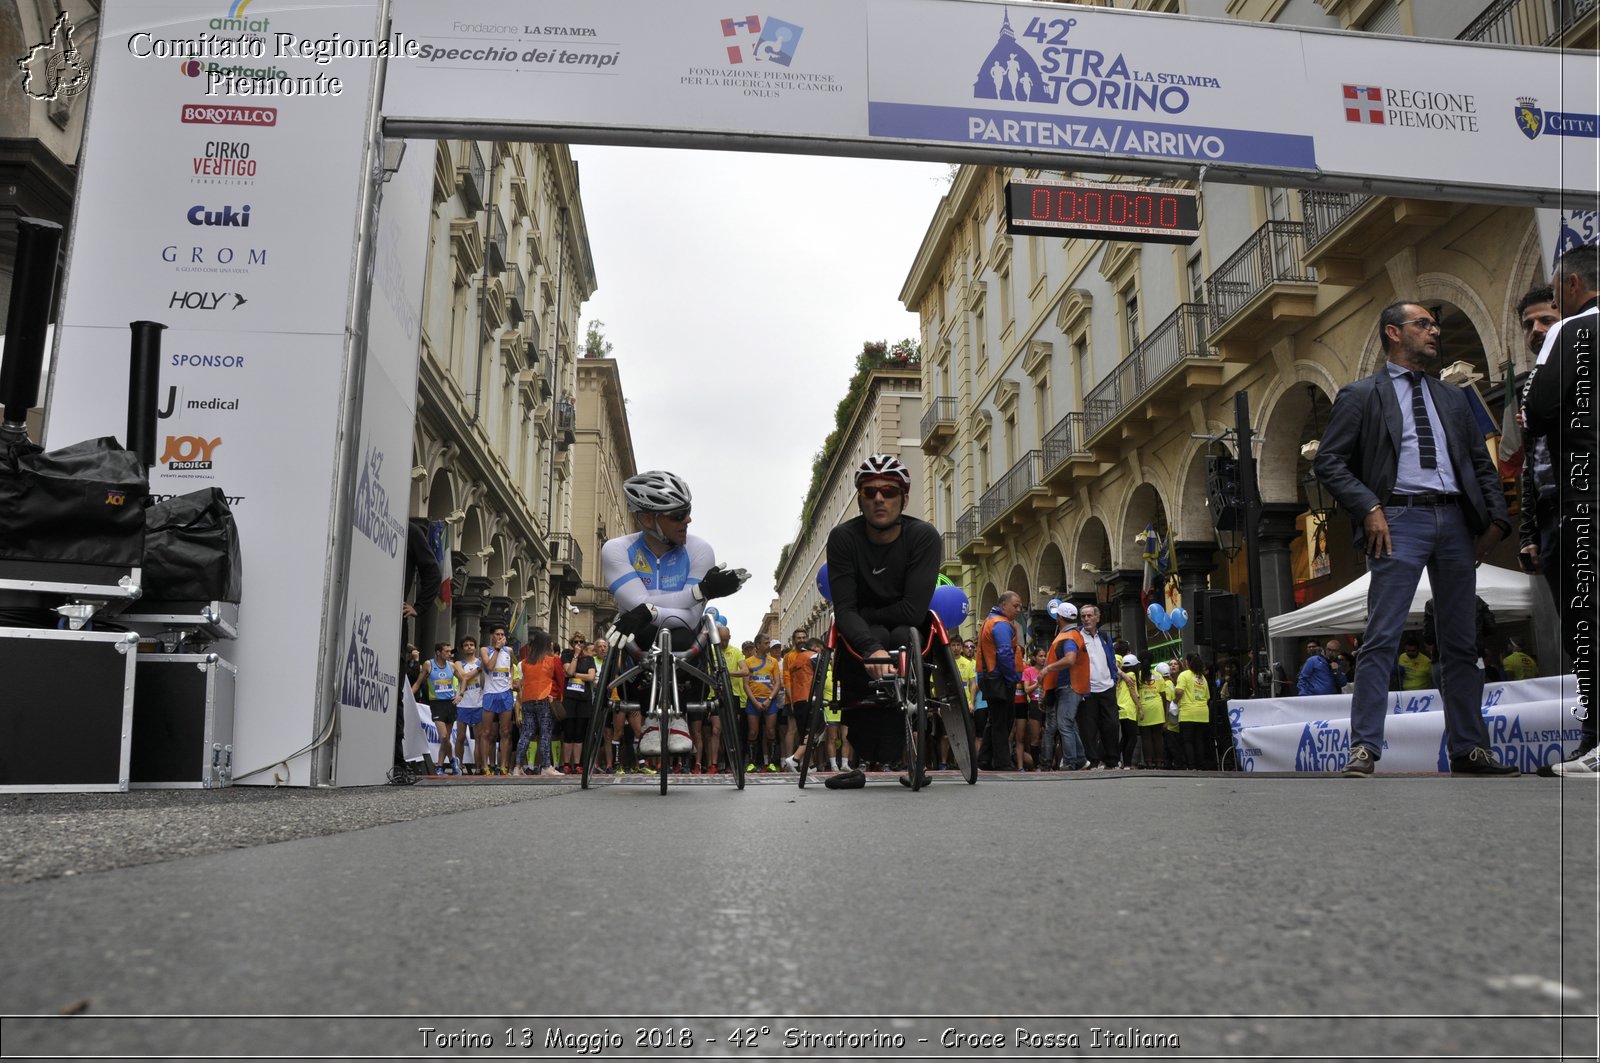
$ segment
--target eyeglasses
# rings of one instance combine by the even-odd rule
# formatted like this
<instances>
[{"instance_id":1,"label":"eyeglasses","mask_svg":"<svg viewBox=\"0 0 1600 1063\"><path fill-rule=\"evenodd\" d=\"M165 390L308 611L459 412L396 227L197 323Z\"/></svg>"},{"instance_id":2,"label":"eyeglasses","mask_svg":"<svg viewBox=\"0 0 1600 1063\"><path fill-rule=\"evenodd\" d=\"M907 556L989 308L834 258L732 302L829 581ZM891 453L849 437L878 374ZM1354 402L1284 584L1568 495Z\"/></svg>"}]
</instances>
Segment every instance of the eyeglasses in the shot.
<instances>
[{"instance_id":1,"label":"eyeglasses","mask_svg":"<svg viewBox=\"0 0 1600 1063\"><path fill-rule=\"evenodd\" d=\"M1400 322L1401 326L1410 325L1416 325L1425 332L1437 332L1441 331L1438 321L1430 317L1411 319Z\"/></svg>"},{"instance_id":2,"label":"eyeglasses","mask_svg":"<svg viewBox=\"0 0 1600 1063\"><path fill-rule=\"evenodd\" d=\"M691 515L691 509L686 508L681 510L662 514L666 518L680 523L688 520Z\"/></svg>"},{"instance_id":3,"label":"eyeglasses","mask_svg":"<svg viewBox=\"0 0 1600 1063\"><path fill-rule=\"evenodd\" d=\"M893 486L869 486L862 486L859 490L860 497L864 500L883 499L888 499L899 496L900 488Z\"/></svg>"}]
</instances>

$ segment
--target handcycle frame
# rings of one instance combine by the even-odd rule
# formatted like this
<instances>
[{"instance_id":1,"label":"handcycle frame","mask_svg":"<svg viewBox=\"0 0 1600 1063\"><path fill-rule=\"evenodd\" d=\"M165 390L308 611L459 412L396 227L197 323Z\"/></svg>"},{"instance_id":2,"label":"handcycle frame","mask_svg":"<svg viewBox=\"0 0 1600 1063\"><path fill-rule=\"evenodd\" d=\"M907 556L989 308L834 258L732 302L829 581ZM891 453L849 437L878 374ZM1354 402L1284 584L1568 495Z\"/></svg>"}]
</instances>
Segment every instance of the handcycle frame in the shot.
<instances>
[{"instance_id":1,"label":"handcycle frame","mask_svg":"<svg viewBox=\"0 0 1600 1063\"><path fill-rule=\"evenodd\" d=\"M669 725L671 715L686 715L678 693L680 678L702 683L721 720L724 751L728 757L736 790L745 788L744 761L739 757L737 719L734 714L731 688L713 616L704 614L692 645L683 651L671 649L672 628L659 627L655 641L647 649L612 625L606 636L608 648L595 680L596 704L583 750L581 787L588 790L595 760L604 737L605 718L612 712L610 696L641 675L648 674L651 682L648 699L636 707L646 718L657 714L663 744L659 777L660 794L666 794L670 772ZM705 670L693 663L702 656L707 664ZM624 666L625 656L633 662Z\"/></svg>"},{"instance_id":2,"label":"handcycle frame","mask_svg":"<svg viewBox=\"0 0 1600 1063\"><path fill-rule=\"evenodd\" d=\"M975 724L953 656L947 631L938 615L929 611L926 634L919 653L904 645L887 651L896 675L873 684L886 712L898 706L905 718L908 773L911 790L918 791L928 782L925 759L932 713L942 721L961 775L969 785L976 783L978 774ZM812 712L806 759L799 766L799 788L806 786L809 763L825 728L825 710L837 700L826 681L836 646L843 645L844 651L861 658L839 635L836 624L832 622L816 662L811 692Z\"/></svg>"}]
</instances>

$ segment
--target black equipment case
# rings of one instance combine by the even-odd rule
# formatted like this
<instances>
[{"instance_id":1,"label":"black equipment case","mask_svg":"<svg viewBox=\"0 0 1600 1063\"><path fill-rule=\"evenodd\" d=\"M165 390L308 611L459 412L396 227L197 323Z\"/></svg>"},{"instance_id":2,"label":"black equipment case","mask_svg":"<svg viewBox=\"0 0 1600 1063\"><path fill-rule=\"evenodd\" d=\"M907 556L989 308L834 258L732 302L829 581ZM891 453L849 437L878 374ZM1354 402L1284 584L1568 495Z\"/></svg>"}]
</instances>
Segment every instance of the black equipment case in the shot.
<instances>
[{"instance_id":1,"label":"black equipment case","mask_svg":"<svg viewBox=\"0 0 1600 1063\"><path fill-rule=\"evenodd\" d=\"M131 633L0 627L0 659L6 662L0 696L0 792L122 792L128 789L138 635Z\"/></svg>"},{"instance_id":2,"label":"black equipment case","mask_svg":"<svg viewBox=\"0 0 1600 1063\"><path fill-rule=\"evenodd\" d=\"M232 785L236 670L233 664L214 653L188 654L145 653L138 656L134 703L130 782L132 788L215 788Z\"/></svg>"}]
</instances>

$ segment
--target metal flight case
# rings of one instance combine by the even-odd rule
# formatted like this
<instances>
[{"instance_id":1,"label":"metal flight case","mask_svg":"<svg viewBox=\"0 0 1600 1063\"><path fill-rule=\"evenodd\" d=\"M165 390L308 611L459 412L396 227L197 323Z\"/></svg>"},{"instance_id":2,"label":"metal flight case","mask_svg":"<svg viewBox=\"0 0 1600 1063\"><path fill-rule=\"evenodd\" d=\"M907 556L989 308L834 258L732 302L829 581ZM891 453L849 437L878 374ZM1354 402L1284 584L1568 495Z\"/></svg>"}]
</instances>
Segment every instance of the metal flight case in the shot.
<instances>
[{"instance_id":1,"label":"metal flight case","mask_svg":"<svg viewBox=\"0 0 1600 1063\"><path fill-rule=\"evenodd\" d=\"M240 607L237 603L220 601L190 602L156 601L142 601L117 617L118 623L160 644L163 652L176 653L191 652L208 647L213 641L237 639Z\"/></svg>"},{"instance_id":2,"label":"metal flight case","mask_svg":"<svg viewBox=\"0 0 1600 1063\"><path fill-rule=\"evenodd\" d=\"M128 789L138 635L132 633L0 627L0 660L6 661L4 691L0 695L0 792L124 792Z\"/></svg>"},{"instance_id":3,"label":"metal flight case","mask_svg":"<svg viewBox=\"0 0 1600 1063\"><path fill-rule=\"evenodd\" d=\"M232 785L236 670L233 664L214 653L147 653L138 655L129 782L133 788L216 788Z\"/></svg>"}]
</instances>

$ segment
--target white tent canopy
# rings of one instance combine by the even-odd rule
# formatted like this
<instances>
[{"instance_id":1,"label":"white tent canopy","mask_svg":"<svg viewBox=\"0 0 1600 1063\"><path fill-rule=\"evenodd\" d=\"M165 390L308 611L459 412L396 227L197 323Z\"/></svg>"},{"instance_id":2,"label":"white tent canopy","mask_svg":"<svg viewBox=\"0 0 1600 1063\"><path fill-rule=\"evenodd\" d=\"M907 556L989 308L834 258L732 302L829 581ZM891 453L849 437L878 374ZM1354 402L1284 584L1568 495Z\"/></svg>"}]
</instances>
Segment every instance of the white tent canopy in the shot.
<instances>
[{"instance_id":1,"label":"white tent canopy","mask_svg":"<svg viewBox=\"0 0 1600 1063\"><path fill-rule=\"evenodd\" d=\"M1364 573L1361 577L1329 596L1301 608L1270 619L1268 623L1269 637L1358 633L1365 629L1367 617L1367 596L1370 573ZM1530 618L1533 610L1533 577L1521 572L1485 565L1477 569L1477 595L1485 601L1498 621ZM1426 603L1433 597L1428 575L1425 570L1410 605L1407 628L1421 628Z\"/></svg>"}]
</instances>

